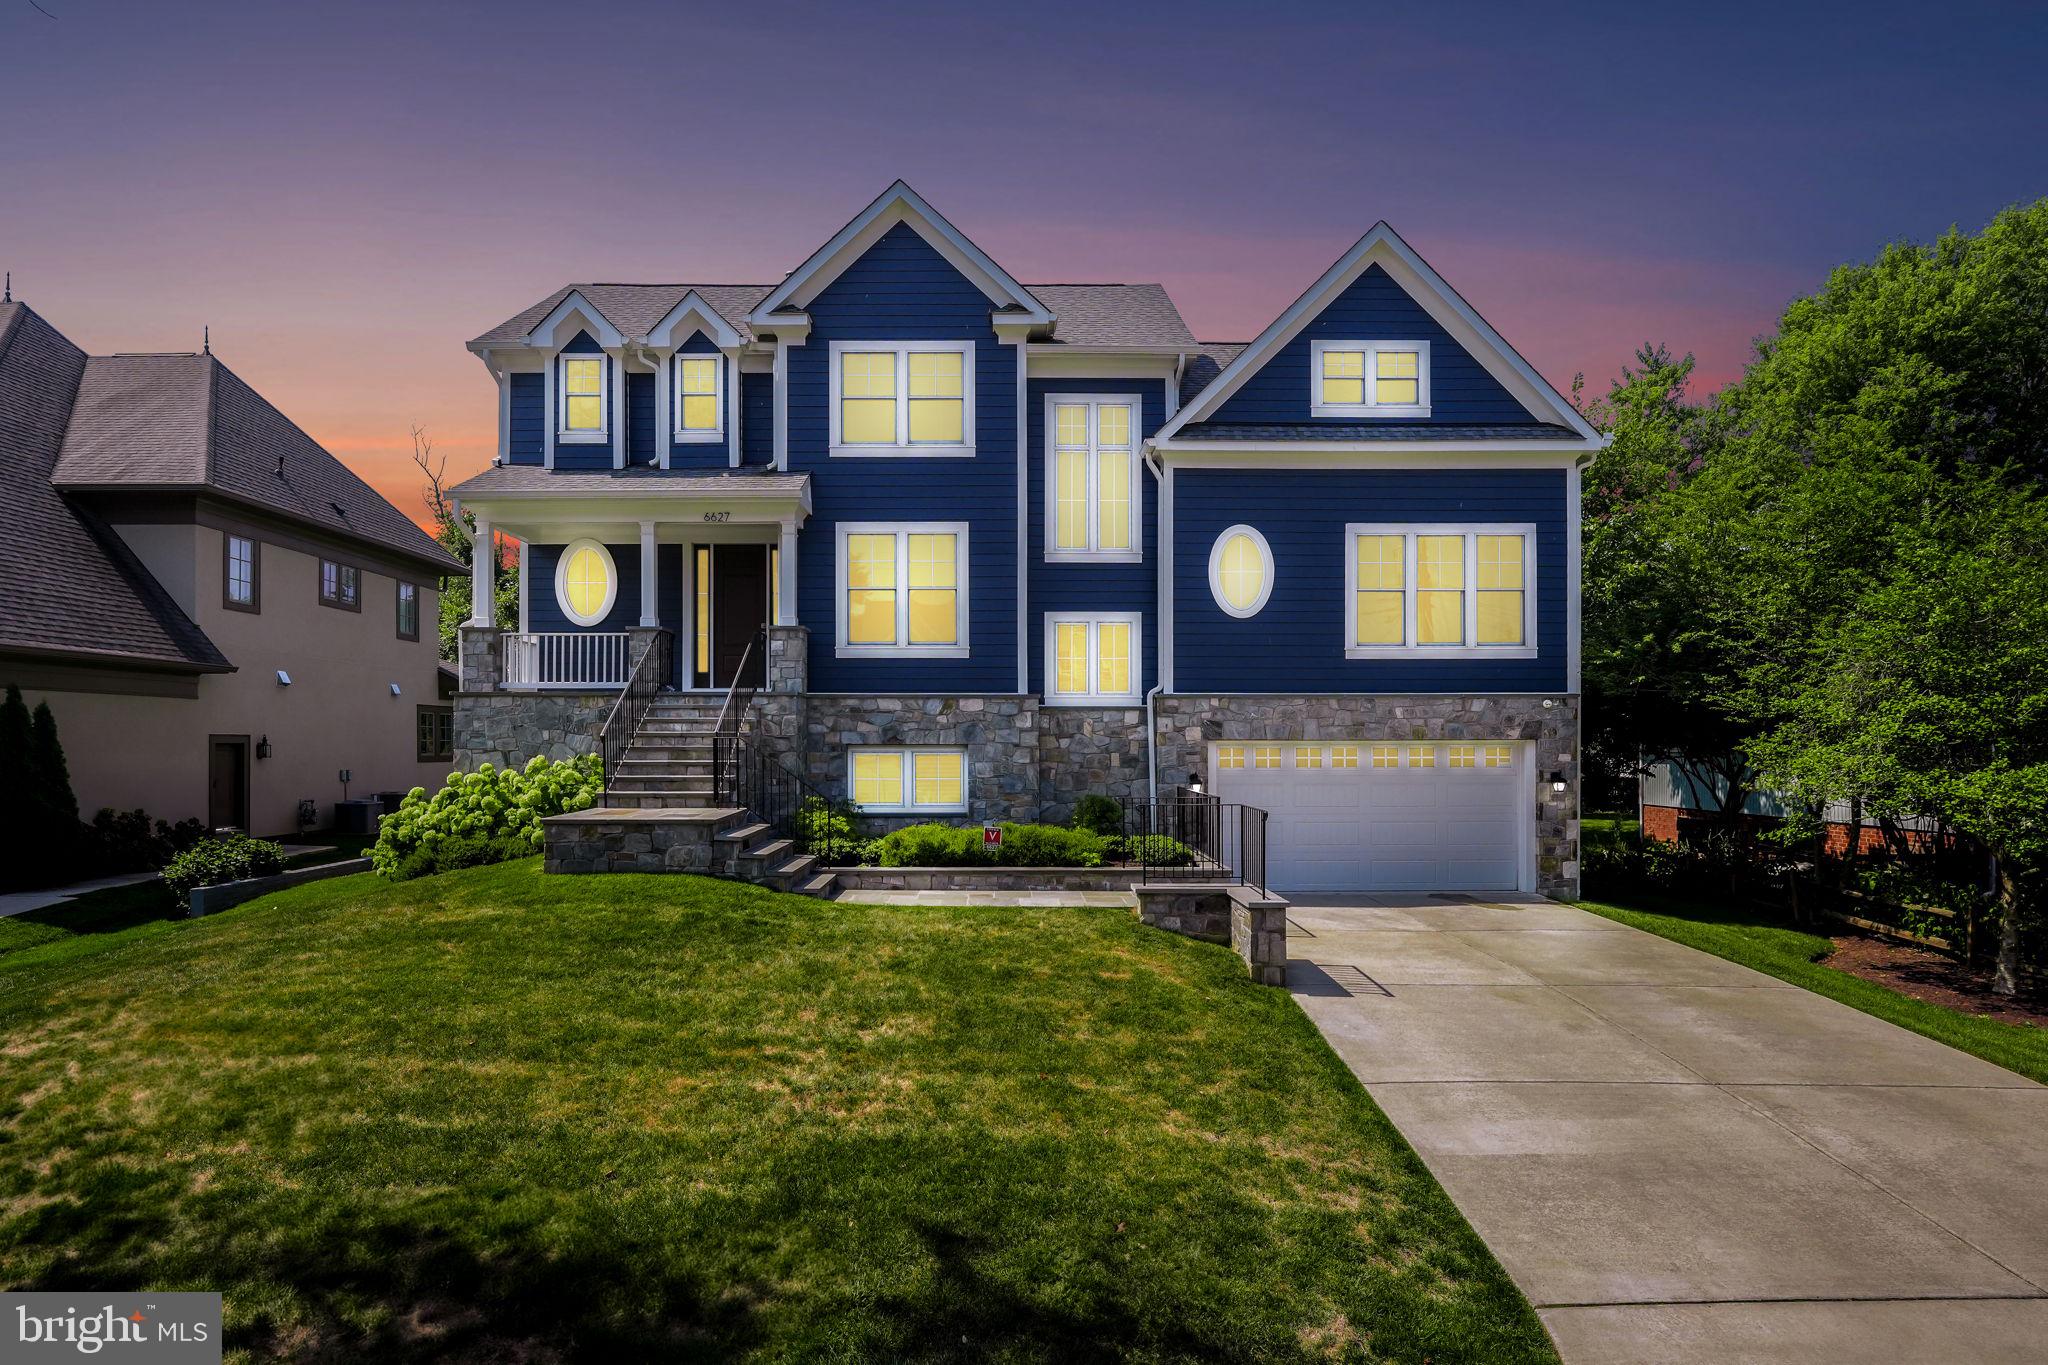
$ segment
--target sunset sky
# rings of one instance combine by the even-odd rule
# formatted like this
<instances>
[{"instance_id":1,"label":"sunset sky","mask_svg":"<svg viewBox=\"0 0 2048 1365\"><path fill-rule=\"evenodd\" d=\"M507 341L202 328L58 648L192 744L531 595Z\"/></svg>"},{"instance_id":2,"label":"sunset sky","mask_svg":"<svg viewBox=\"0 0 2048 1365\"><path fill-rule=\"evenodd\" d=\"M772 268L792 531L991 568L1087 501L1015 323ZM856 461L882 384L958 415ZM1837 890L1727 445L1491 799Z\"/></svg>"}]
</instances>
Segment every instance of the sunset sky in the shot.
<instances>
[{"instance_id":1,"label":"sunset sky","mask_svg":"<svg viewBox=\"0 0 2048 1365\"><path fill-rule=\"evenodd\" d=\"M775 282L899 174L1023 281L1161 281L1203 339L1250 338L1376 219L1386 218L1555 383L1605 382L1644 340L1696 352L1707 389L1732 378L1787 299L1819 286L1830 267L2048 193L2048 8L2032 5L1582 7L1564 5L924 4L329 4L0 0L0 261L21 297L89 351L195 349L207 324L218 356L409 513L419 511L407 431L424 425L461 475L483 465L494 440L493 388L463 342L570 280Z\"/></svg>"}]
</instances>

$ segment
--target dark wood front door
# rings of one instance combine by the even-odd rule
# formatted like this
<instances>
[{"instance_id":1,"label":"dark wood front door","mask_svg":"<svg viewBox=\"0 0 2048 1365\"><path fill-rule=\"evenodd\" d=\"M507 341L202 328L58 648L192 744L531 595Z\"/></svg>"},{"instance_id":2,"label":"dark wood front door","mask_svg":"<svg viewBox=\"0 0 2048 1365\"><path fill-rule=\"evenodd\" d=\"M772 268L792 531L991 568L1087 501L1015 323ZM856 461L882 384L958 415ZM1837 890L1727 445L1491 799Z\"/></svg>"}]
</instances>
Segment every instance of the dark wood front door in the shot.
<instances>
[{"instance_id":1,"label":"dark wood front door","mask_svg":"<svg viewBox=\"0 0 2048 1365\"><path fill-rule=\"evenodd\" d=\"M248 736L212 736L210 742L208 827L248 829Z\"/></svg>"},{"instance_id":2,"label":"dark wood front door","mask_svg":"<svg viewBox=\"0 0 2048 1365\"><path fill-rule=\"evenodd\" d=\"M713 547L711 651L713 684L719 688L732 685L745 657L745 671L736 679L742 686L759 687L765 683L765 658L762 649L747 657L747 648L768 620L768 598L770 586L769 546L734 544Z\"/></svg>"}]
</instances>

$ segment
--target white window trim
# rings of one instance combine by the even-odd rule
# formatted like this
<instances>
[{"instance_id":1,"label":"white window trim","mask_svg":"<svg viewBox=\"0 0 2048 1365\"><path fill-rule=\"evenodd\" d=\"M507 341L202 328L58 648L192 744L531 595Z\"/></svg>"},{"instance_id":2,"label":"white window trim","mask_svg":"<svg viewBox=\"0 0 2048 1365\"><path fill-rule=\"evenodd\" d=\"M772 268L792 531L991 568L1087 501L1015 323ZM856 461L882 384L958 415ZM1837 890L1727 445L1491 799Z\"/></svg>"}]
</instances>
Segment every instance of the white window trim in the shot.
<instances>
[{"instance_id":1,"label":"white window trim","mask_svg":"<svg viewBox=\"0 0 2048 1365\"><path fill-rule=\"evenodd\" d=\"M611 371L612 359L607 353L600 352L561 352L556 355L553 368L556 438L557 444L600 444L611 439L612 421ZM598 431L570 430L567 426L566 362L595 359L600 365L601 426Z\"/></svg>"},{"instance_id":2,"label":"white window trim","mask_svg":"<svg viewBox=\"0 0 2048 1365\"><path fill-rule=\"evenodd\" d=\"M687 352L678 350L671 358L669 368L671 420L671 440L677 444L716 444L724 442L726 429L726 357L720 352ZM682 363L687 360L707 360L713 363L714 382L713 393L716 415L714 427L702 430L685 430L682 425L685 394L681 382Z\"/></svg>"},{"instance_id":3,"label":"white window trim","mask_svg":"<svg viewBox=\"0 0 2048 1365\"><path fill-rule=\"evenodd\" d=\"M1428 418L1431 414L1431 343L1425 340L1391 340L1369 341L1317 340L1311 342L1310 371L1310 412L1314 417ZM1364 351L1364 402L1359 404L1325 403L1322 399L1323 355L1330 351ZM1382 404L1375 401L1377 354L1380 350L1417 352L1417 402L1412 404Z\"/></svg>"},{"instance_id":4,"label":"white window trim","mask_svg":"<svg viewBox=\"0 0 2048 1365\"><path fill-rule=\"evenodd\" d=\"M840 522L835 530L835 658L969 658L970 589L969 522ZM908 537L914 534L953 534L956 539L956 643L939 645L883 644L848 644L848 537L856 534L893 535L896 539L897 629L899 642L908 640Z\"/></svg>"},{"instance_id":5,"label":"white window trim","mask_svg":"<svg viewBox=\"0 0 2048 1365\"><path fill-rule=\"evenodd\" d=\"M555 573L555 589L557 605L567 620L586 628L597 626L606 619L615 606L619 587L619 578L613 556L607 547L595 539L584 538L569 542L562 549L557 559ZM594 548L607 568L607 591L600 608L595 614L585 616L572 609L566 590L566 570L575 553L583 548Z\"/></svg>"},{"instance_id":6,"label":"white window trim","mask_svg":"<svg viewBox=\"0 0 2048 1365\"><path fill-rule=\"evenodd\" d=\"M965 749L958 746L848 746L845 752L845 798L864 814L960 814L968 812L971 776ZM855 799L854 760L858 754L897 756L901 765L900 787L905 801L896 805L863 805ZM957 758L961 765L960 780L961 802L952 804L916 804L914 757L921 754L941 754Z\"/></svg>"},{"instance_id":7,"label":"white window trim","mask_svg":"<svg viewBox=\"0 0 2048 1365\"><path fill-rule=\"evenodd\" d=\"M1142 398L1135 394L1048 393L1043 404L1045 515L1043 537L1045 562L1092 562L1143 563L1142 442ZM1127 405L1131 412L1128 504L1131 510L1132 549L1094 549L1100 537L1099 447L1096 436L1100 405ZM1088 482L1087 501L1089 549L1056 548L1058 507L1056 410L1062 404L1084 404L1089 408Z\"/></svg>"},{"instance_id":8,"label":"white window trim","mask_svg":"<svg viewBox=\"0 0 2048 1365\"><path fill-rule=\"evenodd\" d=\"M1058 706L1128 706L1142 703L1144 669L1143 618L1141 613L1047 613L1044 619L1044 704ZM1099 627L1103 624L1123 624L1129 627L1131 644L1130 687L1126 692L1104 693L1095 690L1099 683ZM1087 691L1080 693L1057 692L1057 640L1058 626L1082 623L1088 627Z\"/></svg>"},{"instance_id":9,"label":"white window trim","mask_svg":"<svg viewBox=\"0 0 2048 1365\"><path fill-rule=\"evenodd\" d=\"M1208 561L1208 583L1214 602L1226 615L1239 619L1250 619L1263 610L1271 596L1276 577L1276 564L1269 544L1261 532L1247 524L1237 524L1223 529L1213 542ZM1255 601L1246 608L1238 608L1231 605L1223 592L1220 580L1221 561L1224 548L1232 538L1241 533L1247 535L1254 541L1263 557L1265 568L1261 590Z\"/></svg>"},{"instance_id":10,"label":"white window trim","mask_svg":"<svg viewBox=\"0 0 2048 1365\"><path fill-rule=\"evenodd\" d=\"M1345 575L1343 634L1347 659L1393 658L1474 657L1513 659L1537 657L1537 536L1534 524L1472 524L1348 523L1345 528L1344 549ZM1476 539L1480 535L1513 535L1523 538L1523 643L1518 645L1416 644L1416 537L1435 535L1462 535L1464 544L1463 633L1466 642L1476 638L1478 597ZM1362 535L1403 536L1403 645L1359 644L1356 639L1357 558L1355 540Z\"/></svg>"},{"instance_id":11,"label":"white window trim","mask_svg":"<svg viewBox=\"0 0 2048 1365\"><path fill-rule=\"evenodd\" d=\"M976 386L975 341L968 339L955 341L833 341L829 343L829 455L834 457L873 458L972 458L975 454L975 390ZM897 442L889 444L848 444L842 441L841 421L842 353L893 352L897 358L895 366ZM912 443L909 439L909 357L910 353L956 352L962 355L962 443Z\"/></svg>"},{"instance_id":12,"label":"white window trim","mask_svg":"<svg viewBox=\"0 0 2048 1365\"><path fill-rule=\"evenodd\" d=\"M227 533L228 546L225 560L224 599L238 607L255 607L258 603L258 552L253 537L243 536ZM238 543L248 548L248 565L247 592L245 596L237 596L235 592L234 565L235 558L234 547Z\"/></svg>"}]
</instances>

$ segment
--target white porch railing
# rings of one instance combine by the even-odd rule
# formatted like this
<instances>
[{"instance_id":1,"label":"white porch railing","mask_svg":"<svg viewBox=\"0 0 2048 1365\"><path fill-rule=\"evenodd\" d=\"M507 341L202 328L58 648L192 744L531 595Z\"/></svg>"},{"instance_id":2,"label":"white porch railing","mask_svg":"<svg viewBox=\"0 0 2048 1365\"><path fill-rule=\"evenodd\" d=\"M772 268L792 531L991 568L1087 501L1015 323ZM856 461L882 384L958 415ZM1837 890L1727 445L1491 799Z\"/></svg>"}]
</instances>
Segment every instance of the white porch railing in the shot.
<instances>
[{"instance_id":1,"label":"white porch railing","mask_svg":"<svg viewBox=\"0 0 2048 1365\"><path fill-rule=\"evenodd\" d=\"M625 686L630 670L629 634L623 632L529 632L503 635L503 686L509 688L608 688Z\"/></svg>"}]
</instances>

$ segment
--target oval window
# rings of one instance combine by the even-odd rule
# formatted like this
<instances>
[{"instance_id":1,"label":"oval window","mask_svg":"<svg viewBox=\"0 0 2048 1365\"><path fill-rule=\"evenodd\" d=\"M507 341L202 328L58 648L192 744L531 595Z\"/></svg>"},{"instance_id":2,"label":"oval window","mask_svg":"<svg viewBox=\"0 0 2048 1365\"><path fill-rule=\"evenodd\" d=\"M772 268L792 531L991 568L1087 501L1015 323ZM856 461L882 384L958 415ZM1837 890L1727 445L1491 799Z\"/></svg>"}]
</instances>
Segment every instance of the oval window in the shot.
<instances>
[{"instance_id":1,"label":"oval window","mask_svg":"<svg viewBox=\"0 0 2048 1365\"><path fill-rule=\"evenodd\" d=\"M1219 535L1212 549L1209 566L1210 585L1216 602L1229 616L1247 618L1258 613L1266 603L1272 589L1273 569L1270 547L1261 533L1246 524L1229 528Z\"/></svg>"},{"instance_id":2,"label":"oval window","mask_svg":"<svg viewBox=\"0 0 2048 1365\"><path fill-rule=\"evenodd\" d=\"M565 547L556 571L556 594L560 608L569 620L580 626L594 626L602 622L609 613L616 599L617 580L612 556L603 545L593 540L578 540Z\"/></svg>"}]
</instances>

